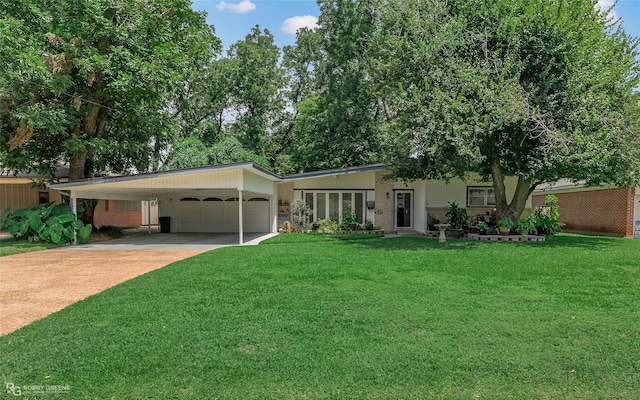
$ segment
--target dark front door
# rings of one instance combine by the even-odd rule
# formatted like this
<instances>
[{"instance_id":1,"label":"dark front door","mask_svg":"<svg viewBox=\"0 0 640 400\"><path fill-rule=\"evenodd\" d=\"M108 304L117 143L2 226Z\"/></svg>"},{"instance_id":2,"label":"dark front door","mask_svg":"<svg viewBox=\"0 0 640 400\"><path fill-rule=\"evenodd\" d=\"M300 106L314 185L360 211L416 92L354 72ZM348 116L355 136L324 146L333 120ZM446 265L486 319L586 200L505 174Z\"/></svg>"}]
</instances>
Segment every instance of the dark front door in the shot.
<instances>
[{"instance_id":1,"label":"dark front door","mask_svg":"<svg viewBox=\"0 0 640 400\"><path fill-rule=\"evenodd\" d=\"M396 223L396 228L412 228L412 192L406 191L398 191L395 195Z\"/></svg>"}]
</instances>

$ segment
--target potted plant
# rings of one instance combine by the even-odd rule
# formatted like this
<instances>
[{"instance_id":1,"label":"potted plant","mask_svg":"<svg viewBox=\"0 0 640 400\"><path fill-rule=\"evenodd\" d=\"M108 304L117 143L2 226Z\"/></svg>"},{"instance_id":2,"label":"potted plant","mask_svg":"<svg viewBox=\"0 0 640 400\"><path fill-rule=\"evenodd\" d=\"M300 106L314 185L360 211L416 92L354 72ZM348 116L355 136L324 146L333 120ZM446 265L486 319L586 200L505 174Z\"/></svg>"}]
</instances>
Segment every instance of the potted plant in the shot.
<instances>
[{"instance_id":1,"label":"potted plant","mask_svg":"<svg viewBox=\"0 0 640 400\"><path fill-rule=\"evenodd\" d=\"M357 217L354 210L349 207L345 207L343 210L343 218L341 222L341 226L342 230L348 230L355 231L358 226Z\"/></svg>"},{"instance_id":2,"label":"potted plant","mask_svg":"<svg viewBox=\"0 0 640 400\"><path fill-rule=\"evenodd\" d=\"M527 217L525 218L521 218L516 224L516 230L522 235L527 235L530 233L536 232L536 225L534 219L531 217Z\"/></svg>"},{"instance_id":3,"label":"potted plant","mask_svg":"<svg viewBox=\"0 0 640 400\"><path fill-rule=\"evenodd\" d=\"M428 213L427 220L428 230L431 231L437 231L437 229L435 226L435 225L440 223L439 219L435 218L433 215L429 214Z\"/></svg>"},{"instance_id":4,"label":"potted plant","mask_svg":"<svg viewBox=\"0 0 640 400\"><path fill-rule=\"evenodd\" d=\"M507 218L501 218L497 223L498 230L500 234L504 236L509 235L509 234L511 230L515 225L513 221L511 219Z\"/></svg>"},{"instance_id":5,"label":"potted plant","mask_svg":"<svg viewBox=\"0 0 640 400\"><path fill-rule=\"evenodd\" d=\"M479 221L476 225L477 231L478 229L478 234L482 235L486 235L488 230L488 224L484 221Z\"/></svg>"},{"instance_id":6,"label":"potted plant","mask_svg":"<svg viewBox=\"0 0 640 400\"><path fill-rule=\"evenodd\" d=\"M371 220L366 219L363 225L364 225L365 230L373 230L373 224Z\"/></svg>"},{"instance_id":7,"label":"potted plant","mask_svg":"<svg viewBox=\"0 0 640 400\"><path fill-rule=\"evenodd\" d=\"M457 238L462 237L463 231L463 226L467 225L468 221L467 213L465 209L460 207L454 200L453 202L449 202L449 206L445 210L445 215L448 219L447 223L451 226L447 230L452 238Z\"/></svg>"}]
</instances>

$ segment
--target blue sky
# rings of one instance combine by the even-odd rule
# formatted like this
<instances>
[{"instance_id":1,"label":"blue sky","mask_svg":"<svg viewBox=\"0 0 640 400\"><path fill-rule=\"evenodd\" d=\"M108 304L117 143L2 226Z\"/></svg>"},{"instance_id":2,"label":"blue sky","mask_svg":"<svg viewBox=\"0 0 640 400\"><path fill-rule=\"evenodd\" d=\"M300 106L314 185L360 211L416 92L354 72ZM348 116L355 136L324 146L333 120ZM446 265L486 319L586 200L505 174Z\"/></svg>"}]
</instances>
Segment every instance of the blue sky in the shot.
<instances>
[{"instance_id":1,"label":"blue sky","mask_svg":"<svg viewBox=\"0 0 640 400\"><path fill-rule=\"evenodd\" d=\"M208 15L207 19L209 23L215 26L217 36L222 40L224 48L228 49L230 45L244 38L249 32L251 28L257 24L263 29L267 28L274 36L276 44L280 47L295 44L295 27L312 25L319 14L319 10L315 0L193 0L193 10L206 11ZM640 0L619 0L613 10L615 16L622 19L625 30L636 37L640 37ZM601 6L608 9L614 4L616 0L598 0Z\"/></svg>"}]
</instances>

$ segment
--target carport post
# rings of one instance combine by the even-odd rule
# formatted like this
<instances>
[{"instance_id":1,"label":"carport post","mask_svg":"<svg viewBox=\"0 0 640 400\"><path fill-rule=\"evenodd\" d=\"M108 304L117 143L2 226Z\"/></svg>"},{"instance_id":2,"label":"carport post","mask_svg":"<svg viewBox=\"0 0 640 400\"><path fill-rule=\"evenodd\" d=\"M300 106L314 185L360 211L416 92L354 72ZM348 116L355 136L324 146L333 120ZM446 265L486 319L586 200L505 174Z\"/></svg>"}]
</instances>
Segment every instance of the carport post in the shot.
<instances>
[{"instance_id":1,"label":"carport post","mask_svg":"<svg viewBox=\"0 0 640 400\"><path fill-rule=\"evenodd\" d=\"M70 195L70 207L71 211L75 216L76 220L78 218L77 209L77 200L73 192L71 192ZM74 231L74 245L77 245L77 236L75 228Z\"/></svg>"},{"instance_id":2,"label":"carport post","mask_svg":"<svg viewBox=\"0 0 640 400\"><path fill-rule=\"evenodd\" d=\"M242 190L239 190L239 240L239 244L242 245L243 243L243 201Z\"/></svg>"},{"instance_id":3,"label":"carport post","mask_svg":"<svg viewBox=\"0 0 640 400\"><path fill-rule=\"evenodd\" d=\"M148 234L151 234L151 208L150 210L151 205L151 201L147 199L146 203L147 207L148 229Z\"/></svg>"}]
</instances>

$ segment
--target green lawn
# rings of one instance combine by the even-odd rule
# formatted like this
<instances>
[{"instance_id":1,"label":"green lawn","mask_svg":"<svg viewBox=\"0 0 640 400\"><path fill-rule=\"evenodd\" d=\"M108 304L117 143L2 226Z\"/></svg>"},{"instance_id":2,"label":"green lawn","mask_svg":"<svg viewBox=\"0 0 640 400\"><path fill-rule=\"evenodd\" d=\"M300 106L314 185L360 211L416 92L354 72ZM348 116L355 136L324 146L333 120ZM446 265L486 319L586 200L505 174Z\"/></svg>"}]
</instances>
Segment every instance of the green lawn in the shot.
<instances>
[{"instance_id":1,"label":"green lawn","mask_svg":"<svg viewBox=\"0 0 640 400\"><path fill-rule=\"evenodd\" d=\"M257 246L224 248L167 266L91 297L0 339L0 370L5 381L18 385L64 385L60 398L113 399L147 398L162 399L310 399L327 398L402 399L406 398L481 399L640 399L640 240L562 235L550 238L544 243L487 243L411 238L344 240L318 235L283 235ZM46 393L41 398L56 397Z\"/></svg>"},{"instance_id":2,"label":"green lawn","mask_svg":"<svg viewBox=\"0 0 640 400\"><path fill-rule=\"evenodd\" d=\"M18 240L14 238L7 238L5 239L0 239L0 256L4 256L8 255L41 250L56 247L56 245L48 243L30 243L24 240Z\"/></svg>"}]
</instances>

